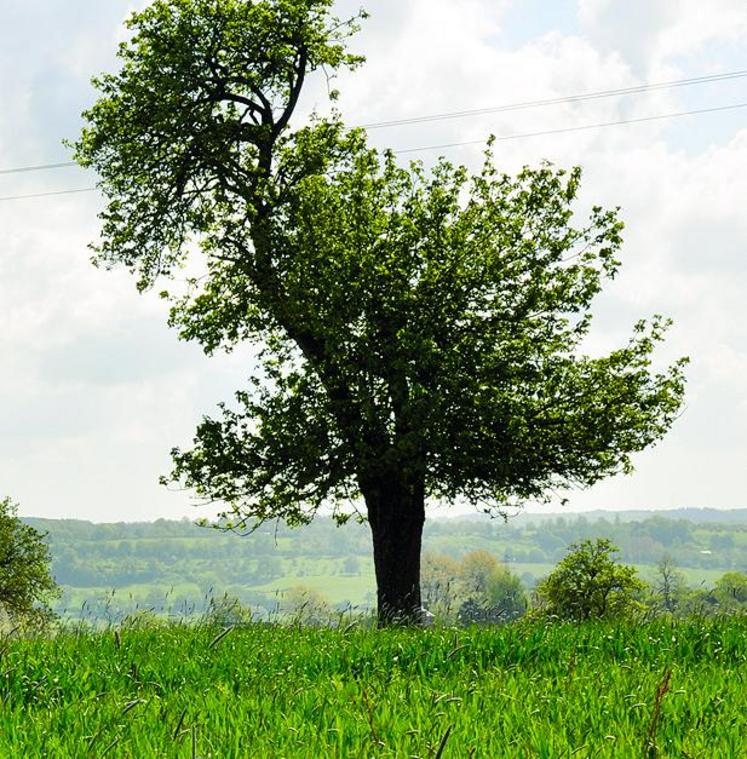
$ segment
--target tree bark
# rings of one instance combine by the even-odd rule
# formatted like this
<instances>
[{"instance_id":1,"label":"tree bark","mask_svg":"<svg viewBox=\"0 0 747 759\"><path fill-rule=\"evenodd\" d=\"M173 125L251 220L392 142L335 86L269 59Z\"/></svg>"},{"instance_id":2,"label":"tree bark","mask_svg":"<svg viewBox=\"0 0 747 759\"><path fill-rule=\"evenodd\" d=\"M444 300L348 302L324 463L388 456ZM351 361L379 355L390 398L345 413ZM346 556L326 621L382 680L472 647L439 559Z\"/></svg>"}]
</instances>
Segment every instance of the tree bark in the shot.
<instances>
[{"instance_id":1,"label":"tree bark","mask_svg":"<svg viewBox=\"0 0 747 759\"><path fill-rule=\"evenodd\" d=\"M377 584L377 605L378 621L381 626L397 625L417 625L423 622L420 582L420 568L423 526L425 521L424 490L421 485L409 486L395 480L371 485L363 489L373 541L375 571Z\"/></svg>"}]
</instances>

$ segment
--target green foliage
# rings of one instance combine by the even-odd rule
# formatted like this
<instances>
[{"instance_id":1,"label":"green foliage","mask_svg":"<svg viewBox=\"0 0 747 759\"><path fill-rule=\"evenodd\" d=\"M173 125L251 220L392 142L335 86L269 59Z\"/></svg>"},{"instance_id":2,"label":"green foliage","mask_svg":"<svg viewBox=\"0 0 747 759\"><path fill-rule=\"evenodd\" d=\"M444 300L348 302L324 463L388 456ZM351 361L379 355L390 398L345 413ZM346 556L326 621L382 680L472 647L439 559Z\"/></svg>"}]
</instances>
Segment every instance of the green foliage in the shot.
<instances>
[{"instance_id":1,"label":"green foliage","mask_svg":"<svg viewBox=\"0 0 747 759\"><path fill-rule=\"evenodd\" d=\"M485 592L488 607L496 611L503 621L511 620L521 616L527 611L528 601L525 589L520 579L505 566L499 566L489 575Z\"/></svg>"},{"instance_id":2,"label":"green foliage","mask_svg":"<svg viewBox=\"0 0 747 759\"><path fill-rule=\"evenodd\" d=\"M569 552L548 577L539 584L537 591L542 613L568 620L611 619L624 617L637 607L637 598L645 587L633 567L618 564L614 556L618 549L608 539L598 539L594 541L588 540L571 546Z\"/></svg>"},{"instance_id":3,"label":"green foliage","mask_svg":"<svg viewBox=\"0 0 747 759\"><path fill-rule=\"evenodd\" d=\"M474 551L467 554L461 562L460 585L458 620L463 624L478 623L505 623L521 616L527 611L528 603L525 589L520 579L490 554L484 551Z\"/></svg>"},{"instance_id":4,"label":"green foliage","mask_svg":"<svg viewBox=\"0 0 747 759\"><path fill-rule=\"evenodd\" d=\"M438 620L449 620L453 619L461 590L460 576L461 572L460 562L448 556L425 551L421 565L421 586L423 607L435 615Z\"/></svg>"},{"instance_id":5,"label":"green foliage","mask_svg":"<svg viewBox=\"0 0 747 759\"><path fill-rule=\"evenodd\" d=\"M670 555L664 555L657 565L656 582L654 588L653 608L672 614L676 612L686 603L689 593L683 573L677 569Z\"/></svg>"},{"instance_id":6,"label":"green foliage","mask_svg":"<svg viewBox=\"0 0 747 759\"><path fill-rule=\"evenodd\" d=\"M343 565L343 573L349 575L360 575L362 567L361 562L359 558L355 556L349 556L344 560Z\"/></svg>"},{"instance_id":7,"label":"green foliage","mask_svg":"<svg viewBox=\"0 0 747 759\"><path fill-rule=\"evenodd\" d=\"M424 606L433 613L439 622L484 623L505 623L522 615L527 611L528 601L521 580L487 551L480 550L467 553L460 562L447 556L425 553L421 574Z\"/></svg>"},{"instance_id":8,"label":"green foliage","mask_svg":"<svg viewBox=\"0 0 747 759\"><path fill-rule=\"evenodd\" d=\"M17 506L8 497L0 500L0 613L14 625L35 626L48 622L53 616L48 604L60 593L58 587L50 572L50 551L44 540L45 536L32 527L23 523L17 516Z\"/></svg>"},{"instance_id":9,"label":"green foliage","mask_svg":"<svg viewBox=\"0 0 747 759\"><path fill-rule=\"evenodd\" d=\"M202 626L141 627L96 633L72 632L48 640L4 640L0 748L2 757L52 757L56 759L208 756L238 759L251 755L294 759L433 756L448 727L452 729L442 757L487 757L491 758L593 756L605 759L640 757L663 671L673 672L656 739L661 757L742 757L747 751L743 673L747 664L747 617L705 621L567 625L517 624L496 628L408 630L322 629L255 625L234 629L216 642L221 628Z\"/></svg>"},{"instance_id":10,"label":"green foliage","mask_svg":"<svg viewBox=\"0 0 747 759\"><path fill-rule=\"evenodd\" d=\"M747 573L737 572L728 572L716 582L714 593L716 598L724 607L732 609L747 609Z\"/></svg>"},{"instance_id":11,"label":"green foliage","mask_svg":"<svg viewBox=\"0 0 747 759\"><path fill-rule=\"evenodd\" d=\"M97 167L111 202L102 214L103 232L96 259L101 264L123 263L138 273L141 289L178 267L194 234L203 235L203 243L209 247L212 235L245 220L252 207L240 199L243 194L263 195L270 190L263 180L264 146L273 144L286 127L307 73L325 67L329 72L358 65L363 59L345 52L344 41L356 28L354 22L342 23L329 15L333 0L157 0L140 12L132 13L127 25L131 35L119 48L120 71L93 80L102 97L85 115L87 123L76 149L80 163Z\"/></svg>"},{"instance_id":12,"label":"green foliage","mask_svg":"<svg viewBox=\"0 0 747 759\"><path fill-rule=\"evenodd\" d=\"M332 504L343 521L350 498L361 493L372 499L380 482L396 482L399 489L391 509L422 509L423 496L452 500L462 497L494 507L544 495L550 487L583 486L631 467L630 455L661 438L679 412L683 389L682 360L661 373L651 371L651 356L667 325L661 318L637 324L629 343L601 358L579 353L589 330L591 301L617 269L622 226L616 212L593 207L585 224L572 223L581 171L561 172L545 165L509 177L498 172L489 151L476 177L442 159L430 172L417 163L402 168L392 155L368 148L363 131L346 131L336 117L293 131L290 122L307 73L357 66L361 59L345 52L344 42L356 25L330 17L331 0L159 0L130 20L131 39L120 47L120 72L98 78L99 100L86 114L87 127L76 147L79 162L97 169L107 201L97 261L131 268L145 288L185 263L191 250L201 249L204 274L172 302L171 321L183 338L199 341L208 352L250 341L261 345L262 369L218 418L202 421L192 451L174 451L174 477L208 499L230 503L240 523L281 517L291 524L307 523L322 504Z\"/></svg>"},{"instance_id":13,"label":"green foliage","mask_svg":"<svg viewBox=\"0 0 747 759\"><path fill-rule=\"evenodd\" d=\"M211 599L205 615L205 620L208 625L218 627L224 628L250 624L252 621L252 615L251 611L243 606L238 598L225 594L221 597Z\"/></svg>"},{"instance_id":14,"label":"green foliage","mask_svg":"<svg viewBox=\"0 0 747 759\"><path fill-rule=\"evenodd\" d=\"M492 574L500 568L499 562L493 554L484 550L474 550L467 553L461 560L459 575L465 591L469 595L486 596L489 580Z\"/></svg>"}]
</instances>

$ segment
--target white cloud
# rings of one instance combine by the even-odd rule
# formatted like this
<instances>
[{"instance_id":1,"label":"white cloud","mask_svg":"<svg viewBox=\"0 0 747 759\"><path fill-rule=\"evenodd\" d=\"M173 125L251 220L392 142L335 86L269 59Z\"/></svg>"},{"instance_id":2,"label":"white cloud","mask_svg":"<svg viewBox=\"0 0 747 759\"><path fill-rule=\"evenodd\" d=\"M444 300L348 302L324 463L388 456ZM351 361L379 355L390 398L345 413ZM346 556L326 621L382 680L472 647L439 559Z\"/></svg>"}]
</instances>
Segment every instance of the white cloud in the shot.
<instances>
[{"instance_id":1,"label":"white cloud","mask_svg":"<svg viewBox=\"0 0 747 759\"><path fill-rule=\"evenodd\" d=\"M699 54L706 45L716 42L722 43L743 40L747 34L747 5L741 0L711 0L707 3L700 0L629 0L622 2L615 0L579 0L579 15L585 30L595 45L618 52L628 64L641 73L651 73L661 69L673 59Z\"/></svg>"}]
</instances>

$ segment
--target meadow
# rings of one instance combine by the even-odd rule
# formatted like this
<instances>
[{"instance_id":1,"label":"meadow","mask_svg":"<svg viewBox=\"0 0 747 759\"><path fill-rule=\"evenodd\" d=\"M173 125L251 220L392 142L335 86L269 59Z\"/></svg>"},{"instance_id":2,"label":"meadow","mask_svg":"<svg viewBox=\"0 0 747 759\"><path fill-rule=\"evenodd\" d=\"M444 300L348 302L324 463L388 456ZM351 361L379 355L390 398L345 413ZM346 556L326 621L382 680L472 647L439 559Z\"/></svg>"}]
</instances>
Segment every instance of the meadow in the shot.
<instances>
[{"instance_id":1,"label":"meadow","mask_svg":"<svg viewBox=\"0 0 747 759\"><path fill-rule=\"evenodd\" d=\"M502 627L375 630L355 623L334 629L258 624L223 629L208 624L162 623L150 618L97 632L80 625L51 637L30 639L5 638L0 646L0 756L69 759L81 757L395 757L399 758L526 757L646 757L747 757L747 616L715 619L655 620L642 625L603 623L576 625L523 621Z\"/></svg>"}]
</instances>

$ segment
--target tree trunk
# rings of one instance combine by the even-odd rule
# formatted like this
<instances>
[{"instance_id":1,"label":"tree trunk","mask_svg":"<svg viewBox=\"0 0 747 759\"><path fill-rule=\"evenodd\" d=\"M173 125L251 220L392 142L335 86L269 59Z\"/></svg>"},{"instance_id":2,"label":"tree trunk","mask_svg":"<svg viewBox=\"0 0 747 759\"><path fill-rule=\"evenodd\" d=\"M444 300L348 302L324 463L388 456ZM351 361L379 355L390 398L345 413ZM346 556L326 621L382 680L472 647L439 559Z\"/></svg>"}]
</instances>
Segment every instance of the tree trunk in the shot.
<instances>
[{"instance_id":1,"label":"tree trunk","mask_svg":"<svg viewBox=\"0 0 747 759\"><path fill-rule=\"evenodd\" d=\"M396 624L408 625L421 624L423 620L420 584L420 566L423 524L425 520L424 491L423 486L408 486L392 481L367 487L364 491L373 541L375 570L377 585L377 599L378 619L381 626Z\"/></svg>"}]
</instances>

